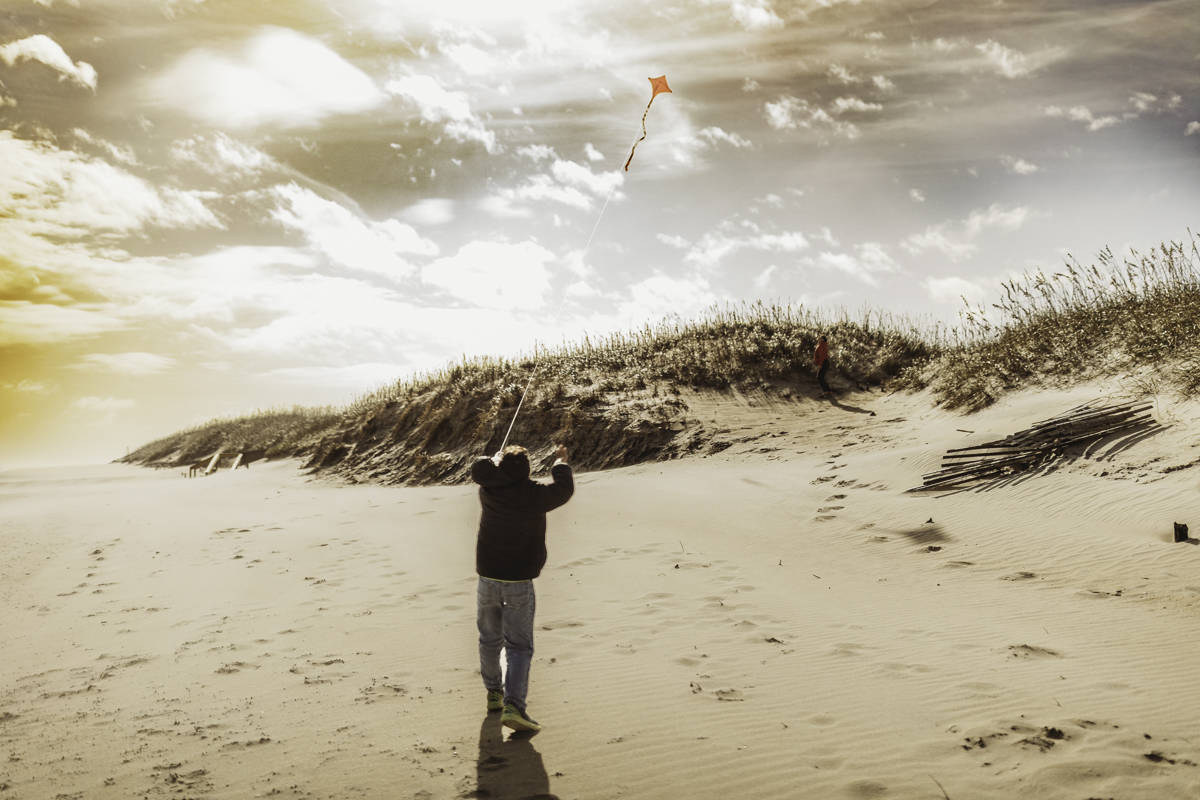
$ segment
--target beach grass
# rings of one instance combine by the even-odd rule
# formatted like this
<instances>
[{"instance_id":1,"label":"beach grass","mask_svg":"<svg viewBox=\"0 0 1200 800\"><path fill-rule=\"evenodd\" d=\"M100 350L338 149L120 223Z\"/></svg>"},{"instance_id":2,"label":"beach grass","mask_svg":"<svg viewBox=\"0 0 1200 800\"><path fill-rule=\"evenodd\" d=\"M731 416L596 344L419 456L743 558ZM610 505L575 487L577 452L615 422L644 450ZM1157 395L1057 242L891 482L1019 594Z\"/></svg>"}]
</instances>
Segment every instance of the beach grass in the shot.
<instances>
[{"instance_id":1,"label":"beach grass","mask_svg":"<svg viewBox=\"0 0 1200 800\"><path fill-rule=\"evenodd\" d=\"M435 482L459 479L469 456L497 448L519 403L525 405L512 434L519 440L576 440L577 461L592 467L608 467L694 452L703 446L703 431L689 415L683 392L752 390L804 396L817 393L810 360L819 335L827 335L834 347L833 379L856 389L929 390L938 405L969 412L985 408L1007 392L1035 385L1060 385L1105 375L1129 374L1144 381L1146 388L1170 388L1187 397L1200 389L1200 244L1189 230L1189 239L1118 257L1107 248L1087 267L1070 257L1059 272L1034 271L1001 283L1001 296L988 307L964 307L959 327L917 323L904 317L871 310L833 315L801 306L753 304L712 308L695 320L673 318L635 330L544 348L516 357L466 356L437 370L396 380L341 407L279 409L214 421L160 439L130 453L123 461L171 466L190 463L218 450L264 450L270 456L303 457L312 469L330 469L355 479L385 482Z\"/></svg>"}]
</instances>

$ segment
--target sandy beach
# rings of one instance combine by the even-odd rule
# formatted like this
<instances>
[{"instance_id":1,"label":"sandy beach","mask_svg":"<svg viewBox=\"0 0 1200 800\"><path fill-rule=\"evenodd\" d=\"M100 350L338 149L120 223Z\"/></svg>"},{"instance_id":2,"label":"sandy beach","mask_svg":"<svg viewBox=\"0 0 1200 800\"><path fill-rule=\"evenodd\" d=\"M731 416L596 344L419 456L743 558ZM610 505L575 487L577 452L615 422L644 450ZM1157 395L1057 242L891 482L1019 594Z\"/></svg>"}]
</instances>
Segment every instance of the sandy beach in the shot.
<instances>
[{"instance_id":1,"label":"sandy beach","mask_svg":"<svg viewBox=\"0 0 1200 800\"><path fill-rule=\"evenodd\" d=\"M0 676L0 798L263 797L340 798L1063 798L1191 798L1200 796L1200 546L1172 542L1173 521L1200 527L1197 501L1200 406L1158 400L1158 435L984 490L908 494L949 448L1011 433L1114 387L1091 383L1071 390L1013 394L983 413L964 416L936 409L928 396L863 392L831 404L716 395L692 407L724 422L727 447L714 455L578 475L575 499L550 517L548 565L536 584L539 608L529 704L546 729L534 738L505 740L496 715L485 714L475 642L473 548L479 506L471 485L411 488L342 485L304 477L296 462L273 462L199 479L123 465L0 473L0 589L6 609Z\"/></svg>"}]
</instances>

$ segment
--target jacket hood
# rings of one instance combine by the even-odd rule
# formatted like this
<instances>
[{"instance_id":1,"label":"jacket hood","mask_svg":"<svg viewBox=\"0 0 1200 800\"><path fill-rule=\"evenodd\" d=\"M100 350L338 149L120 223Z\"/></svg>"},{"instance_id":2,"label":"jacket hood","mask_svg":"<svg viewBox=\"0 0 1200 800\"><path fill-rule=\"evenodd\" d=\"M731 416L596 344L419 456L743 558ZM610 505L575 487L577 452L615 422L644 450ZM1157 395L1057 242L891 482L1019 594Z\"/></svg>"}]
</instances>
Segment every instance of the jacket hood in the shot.
<instances>
[{"instance_id":1,"label":"jacket hood","mask_svg":"<svg viewBox=\"0 0 1200 800\"><path fill-rule=\"evenodd\" d=\"M509 482L514 483L528 479L530 474L530 465L527 456L520 454L507 454L502 457L499 466L499 470Z\"/></svg>"}]
</instances>

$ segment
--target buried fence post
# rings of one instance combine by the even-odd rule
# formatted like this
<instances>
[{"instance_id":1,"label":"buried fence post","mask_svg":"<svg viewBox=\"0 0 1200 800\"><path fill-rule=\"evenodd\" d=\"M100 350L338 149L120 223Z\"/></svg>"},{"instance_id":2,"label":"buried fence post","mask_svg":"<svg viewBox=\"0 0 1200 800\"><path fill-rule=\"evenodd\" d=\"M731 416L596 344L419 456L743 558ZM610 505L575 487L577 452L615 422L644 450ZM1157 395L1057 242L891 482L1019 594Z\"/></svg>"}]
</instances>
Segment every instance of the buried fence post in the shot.
<instances>
[{"instance_id":1,"label":"buried fence post","mask_svg":"<svg viewBox=\"0 0 1200 800\"><path fill-rule=\"evenodd\" d=\"M1188 540L1188 525L1175 522L1174 525L1174 543L1184 542Z\"/></svg>"}]
</instances>

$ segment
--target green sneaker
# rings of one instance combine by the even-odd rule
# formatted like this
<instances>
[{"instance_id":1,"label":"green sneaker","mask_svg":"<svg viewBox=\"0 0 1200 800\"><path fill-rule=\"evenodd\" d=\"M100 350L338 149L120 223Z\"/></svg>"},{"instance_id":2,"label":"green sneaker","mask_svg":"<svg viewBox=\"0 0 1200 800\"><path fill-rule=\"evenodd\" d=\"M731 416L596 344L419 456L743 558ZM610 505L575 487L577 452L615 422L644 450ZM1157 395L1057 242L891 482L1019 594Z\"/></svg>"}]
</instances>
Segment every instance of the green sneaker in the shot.
<instances>
[{"instance_id":1,"label":"green sneaker","mask_svg":"<svg viewBox=\"0 0 1200 800\"><path fill-rule=\"evenodd\" d=\"M487 693L487 712L501 711L505 705L503 701L504 697L502 692L489 690Z\"/></svg>"},{"instance_id":2,"label":"green sneaker","mask_svg":"<svg viewBox=\"0 0 1200 800\"><path fill-rule=\"evenodd\" d=\"M501 724L513 729L515 731L521 731L536 732L541 730L541 725L532 719L524 712L520 710L512 704L504 704L501 720Z\"/></svg>"}]
</instances>

